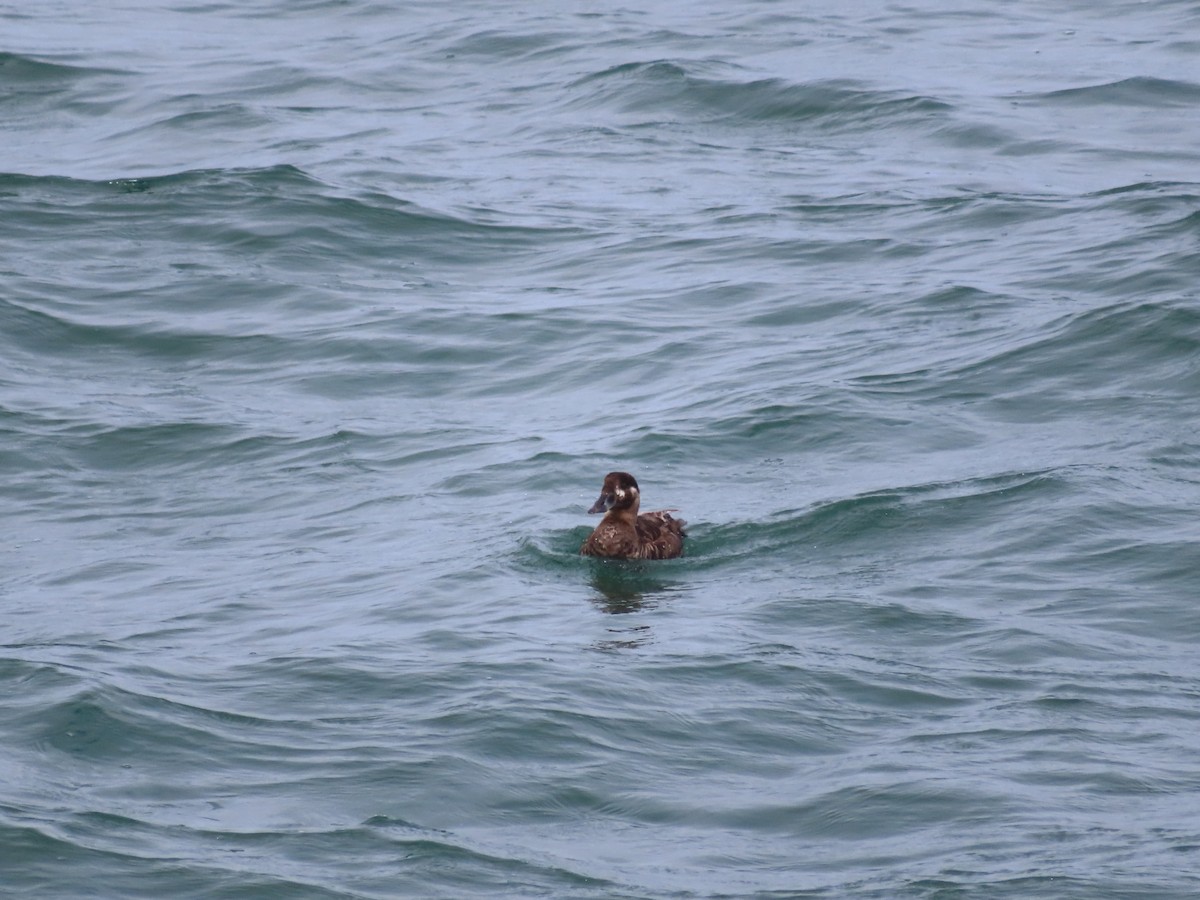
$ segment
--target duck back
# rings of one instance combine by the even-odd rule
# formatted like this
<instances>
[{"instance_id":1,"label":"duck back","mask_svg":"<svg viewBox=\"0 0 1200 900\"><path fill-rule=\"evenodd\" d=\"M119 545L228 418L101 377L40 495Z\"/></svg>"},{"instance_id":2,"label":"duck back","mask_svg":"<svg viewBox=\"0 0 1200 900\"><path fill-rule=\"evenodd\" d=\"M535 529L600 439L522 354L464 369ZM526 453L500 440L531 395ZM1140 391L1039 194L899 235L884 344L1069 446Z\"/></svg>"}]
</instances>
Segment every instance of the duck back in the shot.
<instances>
[{"instance_id":1,"label":"duck back","mask_svg":"<svg viewBox=\"0 0 1200 900\"><path fill-rule=\"evenodd\" d=\"M655 511L638 515L633 525L615 518L606 517L583 544L580 551L582 555L610 558L639 559L668 559L682 556L685 536L685 521L674 517L667 511Z\"/></svg>"}]
</instances>

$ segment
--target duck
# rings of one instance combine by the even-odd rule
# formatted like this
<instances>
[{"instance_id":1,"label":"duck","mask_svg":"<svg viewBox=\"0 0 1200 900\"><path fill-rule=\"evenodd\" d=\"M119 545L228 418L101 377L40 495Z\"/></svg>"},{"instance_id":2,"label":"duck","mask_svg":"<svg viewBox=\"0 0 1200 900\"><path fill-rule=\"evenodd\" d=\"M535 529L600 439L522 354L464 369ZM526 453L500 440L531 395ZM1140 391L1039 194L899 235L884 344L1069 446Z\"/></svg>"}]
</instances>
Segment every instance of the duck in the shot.
<instances>
[{"instance_id":1,"label":"duck","mask_svg":"<svg viewBox=\"0 0 1200 900\"><path fill-rule=\"evenodd\" d=\"M675 510L661 510L639 514L640 492L636 479L628 472L610 472L605 477L599 498L588 511L589 514L605 513L604 517L580 548L580 555L619 559L667 559L680 557L683 553L686 522L671 515Z\"/></svg>"}]
</instances>

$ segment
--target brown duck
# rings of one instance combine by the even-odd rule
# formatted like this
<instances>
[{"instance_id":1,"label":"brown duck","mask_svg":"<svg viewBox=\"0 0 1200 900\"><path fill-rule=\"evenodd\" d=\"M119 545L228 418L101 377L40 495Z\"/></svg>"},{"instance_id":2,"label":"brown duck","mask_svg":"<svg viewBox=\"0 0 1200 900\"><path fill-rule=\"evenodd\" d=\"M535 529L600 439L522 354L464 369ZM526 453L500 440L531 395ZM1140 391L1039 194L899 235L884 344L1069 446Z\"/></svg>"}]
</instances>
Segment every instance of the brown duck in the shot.
<instances>
[{"instance_id":1,"label":"brown duck","mask_svg":"<svg viewBox=\"0 0 1200 900\"><path fill-rule=\"evenodd\" d=\"M603 519L583 544L580 551L581 555L625 559L665 559L679 557L683 552L684 530L685 522L671 516L668 510L650 512L639 515L640 492L634 476L624 472L611 472L605 478L601 493L595 504L588 510L589 514L606 513Z\"/></svg>"}]
</instances>

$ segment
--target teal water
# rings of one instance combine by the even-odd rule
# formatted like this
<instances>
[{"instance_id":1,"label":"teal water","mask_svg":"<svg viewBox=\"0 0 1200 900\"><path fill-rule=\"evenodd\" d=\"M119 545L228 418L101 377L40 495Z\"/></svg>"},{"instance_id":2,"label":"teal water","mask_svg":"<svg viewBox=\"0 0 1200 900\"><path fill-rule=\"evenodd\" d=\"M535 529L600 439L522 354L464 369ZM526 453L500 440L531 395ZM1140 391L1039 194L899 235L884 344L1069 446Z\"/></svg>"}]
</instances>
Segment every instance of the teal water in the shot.
<instances>
[{"instance_id":1,"label":"teal water","mask_svg":"<svg viewBox=\"0 0 1200 900\"><path fill-rule=\"evenodd\" d=\"M850 5L827 12L765 1L604 7L256 0L251 3L0 4L0 499L8 538L0 544L0 883L6 896L81 898L1190 898L1200 892L1200 611L1200 252L1200 8L1191 2ZM692 531L684 560L620 564L577 557L604 472L635 472L649 507L677 507Z\"/></svg>"}]
</instances>

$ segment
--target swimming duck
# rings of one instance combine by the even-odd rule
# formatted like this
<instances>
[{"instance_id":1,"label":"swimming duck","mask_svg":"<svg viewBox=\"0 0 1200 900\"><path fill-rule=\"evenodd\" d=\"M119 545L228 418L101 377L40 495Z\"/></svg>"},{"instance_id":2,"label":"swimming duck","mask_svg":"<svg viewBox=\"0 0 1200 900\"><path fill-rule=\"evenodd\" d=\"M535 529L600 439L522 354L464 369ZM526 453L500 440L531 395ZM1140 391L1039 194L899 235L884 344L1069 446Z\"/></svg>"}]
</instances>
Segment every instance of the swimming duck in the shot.
<instances>
[{"instance_id":1,"label":"swimming duck","mask_svg":"<svg viewBox=\"0 0 1200 900\"><path fill-rule=\"evenodd\" d=\"M588 510L589 514L605 513L604 517L579 550L582 555L626 559L666 559L682 556L685 522L670 515L670 509L639 514L640 494L637 482L632 475L624 472L611 472L605 478L600 495L595 504Z\"/></svg>"}]
</instances>

